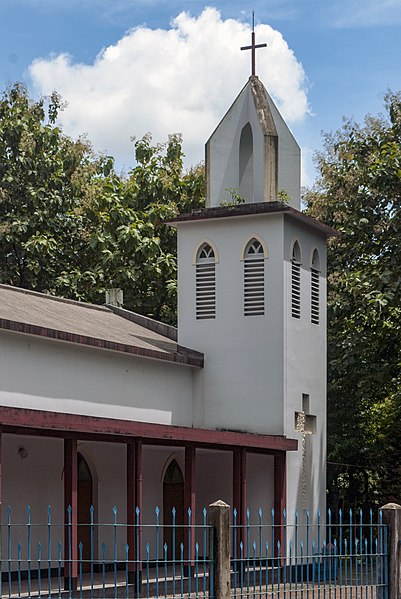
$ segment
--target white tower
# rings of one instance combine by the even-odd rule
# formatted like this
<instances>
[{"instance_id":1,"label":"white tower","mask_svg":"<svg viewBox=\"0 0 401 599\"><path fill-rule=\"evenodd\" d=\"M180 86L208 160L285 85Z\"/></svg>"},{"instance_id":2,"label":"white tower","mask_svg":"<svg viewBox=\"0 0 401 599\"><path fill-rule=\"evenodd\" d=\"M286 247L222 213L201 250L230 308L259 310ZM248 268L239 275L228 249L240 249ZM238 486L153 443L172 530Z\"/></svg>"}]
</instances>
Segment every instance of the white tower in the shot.
<instances>
[{"instance_id":1,"label":"white tower","mask_svg":"<svg viewBox=\"0 0 401 599\"><path fill-rule=\"evenodd\" d=\"M289 512L306 505L313 511L325 505L326 418L326 237L334 233L330 228L299 212L300 192L300 150L287 126L258 78L252 76L206 144L207 184L207 209L177 218L174 223L178 231L178 327L180 344L197 349L205 354L205 370L194 375L194 426L297 438L299 449L287 455L287 505ZM232 207L226 203L234 187L246 202ZM277 193L282 188L291 197L290 205L277 201Z\"/></svg>"}]
</instances>

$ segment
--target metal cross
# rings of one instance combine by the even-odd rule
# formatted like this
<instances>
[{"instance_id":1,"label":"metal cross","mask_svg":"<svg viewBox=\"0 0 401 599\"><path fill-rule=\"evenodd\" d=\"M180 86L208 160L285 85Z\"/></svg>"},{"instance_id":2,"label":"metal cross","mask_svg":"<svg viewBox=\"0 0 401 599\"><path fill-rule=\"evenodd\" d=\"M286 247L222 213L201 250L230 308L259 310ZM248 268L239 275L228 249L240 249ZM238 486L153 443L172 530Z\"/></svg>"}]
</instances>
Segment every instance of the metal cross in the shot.
<instances>
[{"instance_id":1,"label":"metal cross","mask_svg":"<svg viewBox=\"0 0 401 599\"><path fill-rule=\"evenodd\" d=\"M267 47L267 43L260 44L256 44L255 42L254 19L254 10L252 13L252 25L251 44L252 45L248 46L241 47L241 50L251 50L251 58L252 76L256 76L256 55L255 50L259 48L266 47Z\"/></svg>"}]
</instances>

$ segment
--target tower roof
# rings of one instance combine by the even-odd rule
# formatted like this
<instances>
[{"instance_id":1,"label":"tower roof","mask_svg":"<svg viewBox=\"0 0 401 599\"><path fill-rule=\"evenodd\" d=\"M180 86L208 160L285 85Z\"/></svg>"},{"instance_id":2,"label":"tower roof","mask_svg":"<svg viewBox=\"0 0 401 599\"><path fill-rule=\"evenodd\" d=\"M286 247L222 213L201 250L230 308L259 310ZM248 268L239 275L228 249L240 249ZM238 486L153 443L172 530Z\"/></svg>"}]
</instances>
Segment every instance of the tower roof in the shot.
<instances>
[{"instance_id":1,"label":"tower roof","mask_svg":"<svg viewBox=\"0 0 401 599\"><path fill-rule=\"evenodd\" d=\"M207 203L209 207L219 206L239 194L247 204L278 200L280 190L288 196L290 205L298 209L300 205L300 149L283 118L262 83L257 76L252 75L206 143L207 193Z\"/></svg>"}]
</instances>

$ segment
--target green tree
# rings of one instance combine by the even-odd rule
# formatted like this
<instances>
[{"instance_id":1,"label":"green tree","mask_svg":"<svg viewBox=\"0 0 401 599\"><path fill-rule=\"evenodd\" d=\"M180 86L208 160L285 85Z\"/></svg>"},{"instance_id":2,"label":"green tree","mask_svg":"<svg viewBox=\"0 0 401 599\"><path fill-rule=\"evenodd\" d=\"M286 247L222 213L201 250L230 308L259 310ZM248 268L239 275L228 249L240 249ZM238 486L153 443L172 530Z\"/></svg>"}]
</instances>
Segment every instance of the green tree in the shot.
<instances>
[{"instance_id":1,"label":"green tree","mask_svg":"<svg viewBox=\"0 0 401 599\"><path fill-rule=\"evenodd\" d=\"M100 162L94 160L89 144L81 139L74 141L63 135L55 123L61 104L59 96L54 92L47 103L44 99L37 102L31 101L24 86L16 84L2 95L0 102L0 249L1 282L37 290L54 289L54 282L59 273L68 268L74 255L82 251L81 221L78 214L78 209L85 197L90 194L92 177L99 170Z\"/></svg>"},{"instance_id":2,"label":"green tree","mask_svg":"<svg viewBox=\"0 0 401 599\"><path fill-rule=\"evenodd\" d=\"M2 95L0 106L0 282L75 299L103 303L105 288L120 287L124 289L125 307L170 322L175 322L176 298L176 254L175 231L164 224L162 220L204 205L204 170L201 165L187 172L183 168L182 141L180 135L172 135L166 144L152 145L150 134L135 143L136 166L124 177L116 174L112 157L95 156L88 141L82 138L75 141L64 135L56 123L62 103L56 92L47 100L31 101L24 86L16 84Z\"/></svg>"},{"instance_id":3,"label":"green tree","mask_svg":"<svg viewBox=\"0 0 401 599\"><path fill-rule=\"evenodd\" d=\"M401 263L399 250L401 234L401 94L388 93L385 99L386 115L375 118L367 116L363 127L347 119L339 132L325 136L324 150L316 157L320 179L315 189L308 191L305 198L309 214L336 228L342 234L330 241L328 251L328 429L329 489L337 499L352 505L367 505L401 498Z\"/></svg>"},{"instance_id":4,"label":"green tree","mask_svg":"<svg viewBox=\"0 0 401 599\"><path fill-rule=\"evenodd\" d=\"M95 265L91 272L96 272L96 282L93 299L100 301L105 289L111 287L123 287L125 305L131 309L174 324L176 317L176 231L162 222L178 215L204 206L204 169L202 165L185 172L183 171L181 137L173 134L166 144L151 145L151 136L147 135L135 143L136 166L124 180L112 171L103 180L102 189L87 207L86 216L91 224L89 239ZM67 277L67 287L71 284Z\"/></svg>"}]
</instances>

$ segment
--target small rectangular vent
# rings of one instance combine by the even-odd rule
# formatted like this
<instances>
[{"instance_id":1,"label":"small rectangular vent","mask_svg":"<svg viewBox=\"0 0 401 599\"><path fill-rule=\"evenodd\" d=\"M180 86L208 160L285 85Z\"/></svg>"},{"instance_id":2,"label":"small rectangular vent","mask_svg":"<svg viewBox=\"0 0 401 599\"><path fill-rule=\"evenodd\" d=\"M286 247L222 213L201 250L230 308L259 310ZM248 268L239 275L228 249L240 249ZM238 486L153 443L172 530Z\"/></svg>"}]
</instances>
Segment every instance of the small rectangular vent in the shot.
<instances>
[{"instance_id":1,"label":"small rectangular vent","mask_svg":"<svg viewBox=\"0 0 401 599\"><path fill-rule=\"evenodd\" d=\"M214 319L216 314L216 294L215 271L215 263L202 263L196 265L196 319Z\"/></svg>"},{"instance_id":2,"label":"small rectangular vent","mask_svg":"<svg viewBox=\"0 0 401 599\"><path fill-rule=\"evenodd\" d=\"M300 264L292 260L291 285L291 313L292 317L300 319L301 305L300 282L301 272Z\"/></svg>"},{"instance_id":3,"label":"small rectangular vent","mask_svg":"<svg viewBox=\"0 0 401 599\"><path fill-rule=\"evenodd\" d=\"M319 271L311 267L311 323L318 325L319 323Z\"/></svg>"},{"instance_id":4,"label":"small rectangular vent","mask_svg":"<svg viewBox=\"0 0 401 599\"><path fill-rule=\"evenodd\" d=\"M244 259L244 316L257 315L265 315L265 284L264 280L265 276L265 258L252 259Z\"/></svg>"}]
</instances>

